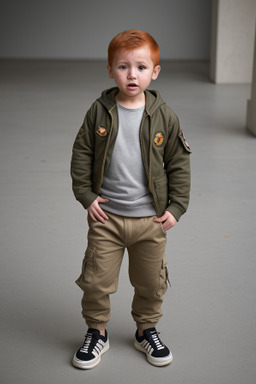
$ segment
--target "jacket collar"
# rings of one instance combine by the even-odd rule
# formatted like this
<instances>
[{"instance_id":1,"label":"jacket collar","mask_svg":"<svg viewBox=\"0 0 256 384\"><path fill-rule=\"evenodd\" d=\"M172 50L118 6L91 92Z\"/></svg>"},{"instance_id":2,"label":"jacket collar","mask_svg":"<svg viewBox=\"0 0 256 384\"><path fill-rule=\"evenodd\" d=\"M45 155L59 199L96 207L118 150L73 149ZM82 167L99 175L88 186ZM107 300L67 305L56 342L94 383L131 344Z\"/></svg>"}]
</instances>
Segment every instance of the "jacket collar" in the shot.
<instances>
[{"instance_id":1,"label":"jacket collar","mask_svg":"<svg viewBox=\"0 0 256 384\"><path fill-rule=\"evenodd\" d=\"M165 103L158 92L159 91L151 90L145 90L146 100L146 105L145 107L148 114L152 115L161 105L165 104ZM115 105L116 105L116 101L115 98L118 92L118 87L114 87L103 91L100 98L96 99L109 111L112 110Z\"/></svg>"}]
</instances>

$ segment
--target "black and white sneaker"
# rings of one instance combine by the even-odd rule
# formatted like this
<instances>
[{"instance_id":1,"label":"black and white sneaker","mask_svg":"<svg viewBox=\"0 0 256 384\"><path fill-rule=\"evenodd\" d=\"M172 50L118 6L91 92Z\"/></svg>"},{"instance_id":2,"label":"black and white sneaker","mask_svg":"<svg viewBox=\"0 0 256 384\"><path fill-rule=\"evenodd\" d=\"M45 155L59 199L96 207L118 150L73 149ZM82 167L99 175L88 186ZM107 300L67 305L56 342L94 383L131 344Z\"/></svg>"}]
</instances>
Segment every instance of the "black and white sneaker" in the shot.
<instances>
[{"instance_id":1,"label":"black and white sneaker","mask_svg":"<svg viewBox=\"0 0 256 384\"><path fill-rule=\"evenodd\" d=\"M101 360L101 355L106 352L109 348L109 342L107 330L105 336L100 336L100 331L95 329L89 328L85 337L84 343L78 350L75 354L72 362L75 367L83 369L89 369L93 368L99 364Z\"/></svg>"},{"instance_id":2,"label":"black and white sneaker","mask_svg":"<svg viewBox=\"0 0 256 384\"><path fill-rule=\"evenodd\" d=\"M134 344L136 349L142 352L146 353L147 358L148 362L155 366L164 366L170 364L173 360L173 355L165 344L160 340L159 335L155 328L150 328L143 331L143 336L139 337L137 330L135 337L135 342Z\"/></svg>"}]
</instances>

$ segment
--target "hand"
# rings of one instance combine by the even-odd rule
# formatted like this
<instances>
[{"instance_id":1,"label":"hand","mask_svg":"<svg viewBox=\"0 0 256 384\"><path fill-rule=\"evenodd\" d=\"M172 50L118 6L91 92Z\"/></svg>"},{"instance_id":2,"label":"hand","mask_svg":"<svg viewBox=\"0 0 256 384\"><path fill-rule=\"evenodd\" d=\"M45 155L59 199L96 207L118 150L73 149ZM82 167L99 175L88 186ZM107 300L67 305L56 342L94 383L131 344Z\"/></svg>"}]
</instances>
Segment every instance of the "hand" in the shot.
<instances>
[{"instance_id":1,"label":"hand","mask_svg":"<svg viewBox=\"0 0 256 384\"><path fill-rule=\"evenodd\" d=\"M98 196L94 201L87 209L90 216L93 221L99 221L105 224L105 220L108 220L108 217L98 204L101 203L106 203L110 200Z\"/></svg>"},{"instance_id":2,"label":"hand","mask_svg":"<svg viewBox=\"0 0 256 384\"><path fill-rule=\"evenodd\" d=\"M163 224L163 229L165 232L174 226L177 222L176 218L168 211L165 211L164 215L159 218L154 218L154 221Z\"/></svg>"}]
</instances>

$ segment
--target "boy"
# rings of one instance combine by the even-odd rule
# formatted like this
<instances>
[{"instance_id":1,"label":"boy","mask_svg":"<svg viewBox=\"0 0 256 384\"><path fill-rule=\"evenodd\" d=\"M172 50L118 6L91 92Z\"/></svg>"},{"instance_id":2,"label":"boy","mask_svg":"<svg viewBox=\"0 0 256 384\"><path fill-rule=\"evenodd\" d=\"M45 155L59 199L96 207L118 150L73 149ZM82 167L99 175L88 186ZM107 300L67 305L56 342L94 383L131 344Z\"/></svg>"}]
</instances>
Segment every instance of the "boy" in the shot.
<instances>
[{"instance_id":1,"label":"boy","mask_svg":"<svg viewBox=\"0 0 256 384\"><path fill-rule=\"evenodd\" d=\"M129 276L134 289L134 296L132 304L132 315L137 327L135 338L135 348L145 353L149 362L156 366L163 366L171 363L173 357L167 346L161 341L155 328L162 314L161 307L168 279L165 255L166 231L175 225L188 206L190 185L190 168L189 161L190 149L179 126L177 116L165 105L158 92L146 90L152 80L157 79L160 71L159 60L160 56L158 44L148 33L137 30L128 30L117 35L109 44L107 69L110 78L114 79L117 87L104 91L99 99L95 101L87 113L74 144L71 165L71 172L75 197L87 209L89 226L87 247L80 277L76 282L83 291L82 314L89 328L83 346L74 354L73 365L83 369L90 369L99 364L102 354L108 350L109 342L106 325L110 318L110 306L109 295L117 290L119 272L125 248L129 255Z\"/></svg>"}]
</instances>

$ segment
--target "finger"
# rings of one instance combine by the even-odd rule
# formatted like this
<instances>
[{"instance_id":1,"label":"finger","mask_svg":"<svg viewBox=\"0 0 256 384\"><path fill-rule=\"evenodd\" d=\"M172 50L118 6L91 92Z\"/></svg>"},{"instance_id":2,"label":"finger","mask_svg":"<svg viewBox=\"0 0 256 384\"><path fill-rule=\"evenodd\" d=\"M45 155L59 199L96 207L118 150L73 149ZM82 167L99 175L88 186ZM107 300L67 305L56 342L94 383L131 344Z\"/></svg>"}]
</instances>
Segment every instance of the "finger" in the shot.
<instances>
[{"instance_id":1,"label":"finger","mask_svg":"<svg viewBox=\"0 0 256 384\"><path fill-rule=\"evenodd\" d=\"M153 221L158 222L162 222L162 217L158 218L159 217L154 217Z\"/></svg>"},{"instance_id":2,"label":"finger","mask_svg":"<svg viewBox=\"0 0 256 384\"><path fill-rule=\"evenodd\" d=\"M108 220L108 217L104 211L99 207L98 211L97 209L97 214L102 218L106 220Z\"/></svg>"},{"instance_id":3,"label":"finger","mask_svg":"<svg viewBox=\"0 0 256 384\"><path fill-rule=\"evenodd\" d=\"M106 220L108 220L108 217L102 209L99 204L100 203L105 203L109 202L109 200L104 198L101 198L100 195L97 199L97 206L96 204L95 209L98 215L99 215Z\"/></svg>"},{"instance_id":4,"label":"finger","mask_svg":"<svg viewBox=\"0 0 256 384\"><path fill-rule=\"evenodd\" d=\"M168 222L164 222L162 226L163 226L163 230L166 232L172 227L169 223L168 225Z\"/></svg>"},{"instance_id":5,"label":"finger","mask_svg":"<svg viewBox=\"0 0 256 384\"><path fill-rule=\"evenodd\" d=\"M163 230L166 232L167 232L169 228L164 222L163 226Z\"/></svg>"},{"instance_id":6,"label":"finger","mask_svg":"<svg viewBox=\"0 0 256 384\"><path fill-rule=\"evenodd\" d=\"M168 215L166 212L164 215L159 218L154 218L154 221L157 222L163 222L167 220L168 216Z\"/></svg>"},{"instance_id":7,"label":"finger","mask_svg":"<svg viewBox=\"0 0 256 384\"><path fill-rule=\"evenodd\" d=\"M99 221L104 224L105 224L105 221L103 217L99 216L98 215L98 220L96 221Z\"/></svg>"},{"instance_id":8,"label":"finger","mask_svg":"<svg viewBox=\"0 0 256 384\"><path fill-rule=\"evenodd\" d=\"M169 223L168 222L164 222L163 224L163 228L166 233L169 229L171 229L173 225L172 225Z\"/></svg>"},{"instance_id":9,"label":"finger","mask_svg":"<svg viewBox=\"0 0 256 384\"><path fill-rule=\"evenodd\" d=\"M171 221L167 220L167 221L163 223L163 228L165 228L165 232L166 231L170 229L176 225L176 221Z\"/></svg>"},{"instance_id":10,"label":"finger","mask_svg":"<svg viewBox=\"0 0 256 384\"><path fill-rule=\"evenodd\" d=\"M93 213L89 211L90 218L94 221L98 221L97 220L93 214L91 214Z\"/></svg>"},{"instance_id":11,"label":"finger","mask_svg":"<svg viewBox=\"0 0 256 384\"><path fill-rule=\"evenodd\" d=\"M104 218L102 217L97 213L93 214L95 215L90 215L94 222L95 220L95 222L99 221L103 223L105 223Z\"/></svg>"},{"instance_id":12,"label":"finger","mask_svg":"<svg viewBox=\"0 0 256 384\"><path fill-rule=\"evenodd\" d=\"M96 208L92 206L92 208L91 206L88 210L89 214L93 221L98 221L98 217L99 215Z\"/></svg>"},{"instance_id":13,"label":"finger","mask_svg":"<svg viewBox=\"0 0 256 384\"><path fill-rule=\"evenodd\" d=\"M98 198L98 202L101 203L105 203L109 202L109 200L105 198L103 198L99 196Z\"/></svg>"},{"instance_id":14,"label":"finger","mask_svg":"<svg viewBox=\"0 0 256 384\"><path fill-rule=\"evenodd\" d=\"M99 221L103 223L105 223L105 220L108 220L108 217L103 210L100 209L100 206L98 210L96 210L96 212L94 214L98 221Z\"/></svg>"}]
</instances>

